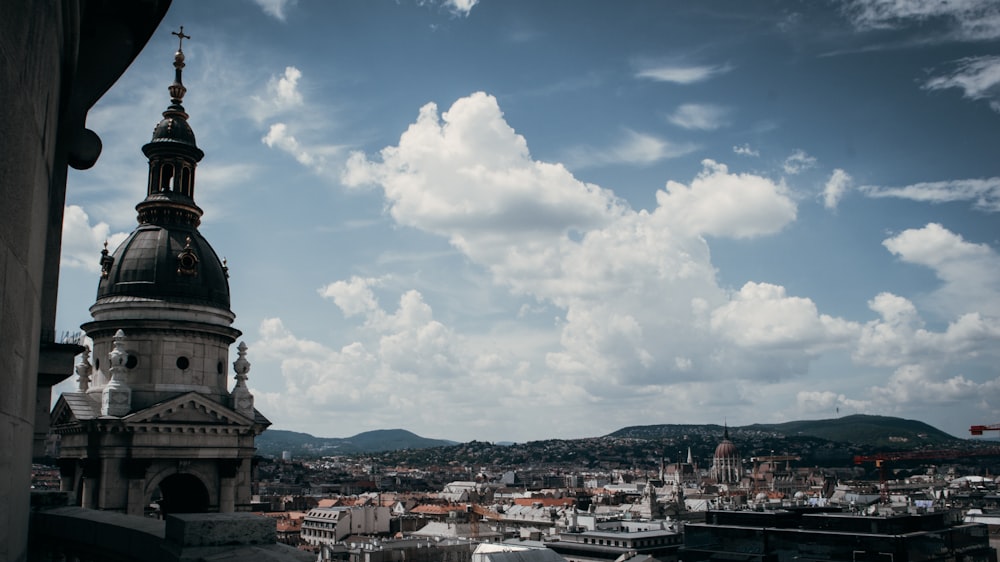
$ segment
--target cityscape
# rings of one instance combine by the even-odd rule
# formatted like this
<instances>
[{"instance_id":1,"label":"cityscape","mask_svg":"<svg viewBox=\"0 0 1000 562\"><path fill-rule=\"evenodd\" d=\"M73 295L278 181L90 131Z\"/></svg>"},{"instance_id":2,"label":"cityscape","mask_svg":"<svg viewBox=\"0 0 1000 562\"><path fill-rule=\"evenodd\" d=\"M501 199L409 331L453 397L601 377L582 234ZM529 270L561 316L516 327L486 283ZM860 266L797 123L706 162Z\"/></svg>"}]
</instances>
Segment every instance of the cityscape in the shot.
<instances>
[{"instance_id":1,"label":"cityscape","mask_svg":"<svg viewBox=\"0 0 1000 562\"><path fill-rule=\"evenodd\" d=\"M889 560L996 561L1000 540L999 413L1000 271L995 224L999 178L988 149L1000 102L996 95L1000 7L991 2L910 6L865 0L772 9L726 2L706 8L670 3L616 7L594 0L583 10L518 1L424 0L364 4L247 0L242 8L171 0L16 3L0 19L4 91L15 92L0 114L11 148L0 164L4 192L2 362L11 384L1 404L0 562L282 560L503 562ZM581 104L618 96L592 123L625 132L621 145L599 147L576 121L557 114L573 98ZM399 98L384 98L376 67L401 76L431 53L430 80L414 74ZM415 118L346 110L411 104L413 95L453 96L446 112L427 101ZM906 116L931 106L941 113L927 122L942 138L961 130L969 145L913 136ZM829 142L856 118L869 124L892 107L900 112L839 149ZM316 87L314 55L337 71L357 73L330 89ZM846 82L801 97L798 90L831 72ZM871 85L869 103L839 90L848 80ZM794 69L773 73L736 44ZM238 37L258 39L253 71ZM373 68L398 42L413 50ZM680 173L651 195L637 186ZM302 57L278 74L268 70L281 57ZM895 138L905 158L870 140ZM316 309L316 298L334 303L337 319ZM717 96L728 82L742 85L740 96ZM763 99L750 93L760 79L772 83ZM928 149L942 156L933 164L912 156ZM346 44L366 56L341 59ZM345 111L333 120L332 92ZM397 295L397 311L379 303Z\"/></svg>"}]
</instances>

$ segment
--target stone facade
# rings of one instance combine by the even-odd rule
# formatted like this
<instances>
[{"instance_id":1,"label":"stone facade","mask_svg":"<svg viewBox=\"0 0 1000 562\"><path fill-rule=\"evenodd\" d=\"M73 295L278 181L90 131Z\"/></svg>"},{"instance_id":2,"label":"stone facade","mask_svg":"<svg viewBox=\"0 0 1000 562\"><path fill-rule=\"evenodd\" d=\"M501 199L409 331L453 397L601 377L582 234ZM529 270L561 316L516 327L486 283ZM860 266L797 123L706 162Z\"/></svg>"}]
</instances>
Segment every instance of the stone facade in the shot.
<instances>
[{"instance_id":1,"label":"stone facade","mask_svg":"<svg viewBox=\"0 0 1000 562\"><path fill-rule=\"evenodd\" d=\"M139 226L111 253L106 247L99 258L102 271L95 304L89 309L94 320L81 326L93 342L93 360L82 359L77 371L82 375L77 392L64 393L52 411L52 431L60 436L61 489L71 492L77 506L142 515L156 507L160 514L249 511L255 438L271 423L255 409L245 381L250 368L246 344L241 344L234 366L236 383L229 391L229 348L242 333L233 327L227 268L198 230L203 211L195 204L195 171L204 153L198 148L182 102L186 91L181 78L186 59L180 46L174 56L175 80L168 88L171 102L143 151L150 160L146 196L137 206ZM187 38L182 29L177 34L180 44Z\"/></svg>"},{"instance_id":2,"label":"stone facade","mask_svg":"<svg viewBox=\"0 0 1000 562\"><path fill-rule=\"evenodd\" d=\"M0 514L0 561L26 560L31 458L42 454L49 405L48 394L52 385L70 375L78 346L56 341L55 318L67 166L85 170L95 163L101 151L100 137L85 128L87 112L130 64L164 15L170 0L149 0L142 2L108 2L45 0L5 0L0 3L0 91L4 92L0 109L0 130L5 137L0 155L0 190L4 203L0 208L0 297L0 368L5 386L0 396Z\"/></svg>"}]
</instances>

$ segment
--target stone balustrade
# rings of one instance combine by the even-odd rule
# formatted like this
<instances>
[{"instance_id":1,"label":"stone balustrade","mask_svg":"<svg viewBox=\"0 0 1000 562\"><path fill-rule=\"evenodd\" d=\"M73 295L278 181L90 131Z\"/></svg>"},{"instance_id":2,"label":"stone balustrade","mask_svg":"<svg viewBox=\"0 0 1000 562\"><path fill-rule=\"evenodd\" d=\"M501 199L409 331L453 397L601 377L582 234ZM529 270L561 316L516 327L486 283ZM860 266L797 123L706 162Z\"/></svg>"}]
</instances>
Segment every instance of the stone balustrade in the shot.
<instances>
[{"instance_id":1,"label":"stone balustrade","mask_svg":"<svg viewBox=\"0 0 1000 562\"><path fill-rule=\"evenodd\" d=\"M217 513L168 515L162 520L76 507L37 508L30 517L29 562L158 562L235 561L302 562L314 560L315 556L276 542L275 520L247 513Z\"/></svg>"}]
</instances>

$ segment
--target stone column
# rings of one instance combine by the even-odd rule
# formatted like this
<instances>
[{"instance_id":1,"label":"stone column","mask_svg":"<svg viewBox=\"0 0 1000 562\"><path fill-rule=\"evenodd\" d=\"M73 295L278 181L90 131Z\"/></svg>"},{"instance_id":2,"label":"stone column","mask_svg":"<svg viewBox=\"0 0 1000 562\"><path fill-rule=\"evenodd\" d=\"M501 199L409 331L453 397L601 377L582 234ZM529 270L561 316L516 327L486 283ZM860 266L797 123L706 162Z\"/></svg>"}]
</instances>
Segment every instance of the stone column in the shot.
<instances>
[{"instance_id":1,"label":"stone column","mask_svg":"<svg viewBox=\"0 0 1000 562\"><path fill-rule=\"evenodd\" d=\"M220 478L220 479L219 513L231 513L235 511L235 496L236 478Z\"/></svg>"},{"instance_id":2,"label":"stone column","mask_svg":"<svg viewBox=\"0 0 1000 562\"><path fill-rule=\"evenodd\" d=\"M125 459L122 464L122 471L127 480L127 496L126 513L129 515L144 516L147 500L145 495L146 475L147 469L151 465L151 461L142 459Z\"/></svg>"},{"instance_id":3,"label":"stone column","mask_svg":"<svg viewBox=\"0 0 1000 562\"><path fill-rule=\"evenodd\" d=\"M238 480L239 470L242 463L242 459L228 459L219 461L218 466L220 479L219 496L219 512L224 513L230 513L235 512L236 489L238 485Z\"/></svg>"}]
</instances>

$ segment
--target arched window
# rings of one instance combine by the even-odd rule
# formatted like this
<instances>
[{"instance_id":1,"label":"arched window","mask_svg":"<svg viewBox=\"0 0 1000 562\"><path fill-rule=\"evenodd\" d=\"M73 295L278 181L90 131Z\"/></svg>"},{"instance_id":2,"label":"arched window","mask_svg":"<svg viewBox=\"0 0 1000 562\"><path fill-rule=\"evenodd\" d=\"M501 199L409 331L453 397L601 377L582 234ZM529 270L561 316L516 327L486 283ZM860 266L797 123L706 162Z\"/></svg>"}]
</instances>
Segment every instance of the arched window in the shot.
<instances>
[{"instance_id":1,"label":"arched window","mask_svg":"<svg viewBox=\"0 0 1000 562\"><path fill-rule=\"evenodd\" d=\"M181 178L180 193L189 197L193 197L193 192L192 171L190 167L184 166L181 173Z\"/></svg>"},{"instance_id":2,"label":"arched window","mask_svg":"<svg viewBox=\"0 0 1000 562\"><path fill-rule=\"evenodd\" d=\"M164 163L161 168L160 173L160 191L163 192L172 191L174 184L174 165L171 163Z\"/></svg>"}]
</instances>

